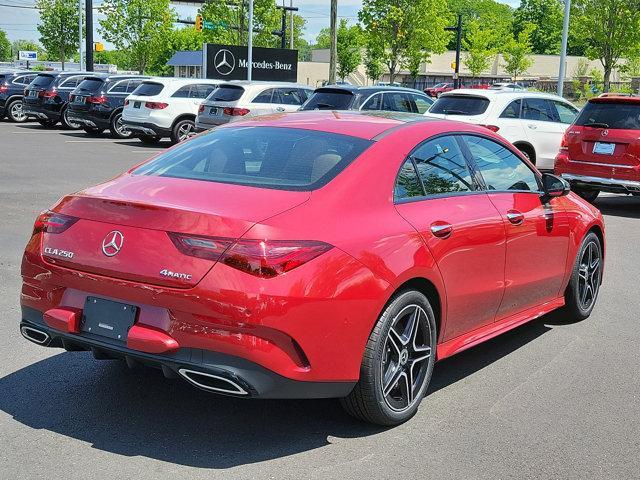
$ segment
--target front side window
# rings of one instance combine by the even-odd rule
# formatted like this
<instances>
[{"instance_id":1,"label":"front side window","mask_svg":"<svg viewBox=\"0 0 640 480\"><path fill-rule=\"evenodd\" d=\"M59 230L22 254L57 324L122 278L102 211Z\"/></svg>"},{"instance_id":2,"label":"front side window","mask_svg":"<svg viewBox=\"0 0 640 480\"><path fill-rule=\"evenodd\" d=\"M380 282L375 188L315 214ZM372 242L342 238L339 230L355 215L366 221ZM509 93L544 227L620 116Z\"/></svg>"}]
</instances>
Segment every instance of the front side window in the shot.
<instances>
[{"instance_id":1,"label":"front side window","mask_svg":"<svg viewBox=\"0 0 640 480\"><path fill-rule=\"evenodd\" d=\"M548 100L540 98L529 98L523 100L522 114L522 118L528 120L553 122L555 119L552 110L552 105Z\"/></svg>"},{"instance_id":2,"label":"front side window","mask_svg":"<svg viewBox=\"0 0 640 480\"><path fill-rule=\"evenodd\" d=\"M454 136L443 136L425 142L413 152L412 157L415 164L426 195L433 195L473 191L476 187L466 160Z\"/></svg>"},{"instance_id":3,"label":"front side window","mask_svg":"<svg viewBox=\"0 0 640 480\"><path fill-rule=\"evenodd\" d=\"M487 190L504 191L527 191L538 192L540 188L535 173L519 157L502 145L492 140L482 137L466 135L463 138L470 152L477 169L483 177Z\"/></svg>"}]
</instances>

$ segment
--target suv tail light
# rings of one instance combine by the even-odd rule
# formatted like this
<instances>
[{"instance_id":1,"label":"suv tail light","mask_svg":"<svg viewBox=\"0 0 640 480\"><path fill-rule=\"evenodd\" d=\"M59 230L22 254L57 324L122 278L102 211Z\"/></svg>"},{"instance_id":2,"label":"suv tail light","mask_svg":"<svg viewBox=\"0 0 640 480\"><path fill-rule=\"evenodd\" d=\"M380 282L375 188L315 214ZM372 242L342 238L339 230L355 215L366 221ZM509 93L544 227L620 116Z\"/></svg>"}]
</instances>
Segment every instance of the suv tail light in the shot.
<instances>
[{"instance_id":1,"label":"suv tail light","mask_svg":"<svg viewBox=\"0 0 640 480\"><path fill-rule=\"evenodd\" d=\"M498 132L500 129L501 128L495 125L489 125L483 124L479 126L481 126L486 128L493 132Z\"/></svg>"},{"instance_id":2,"label":"suv tail light","mask_svg":"<svg viewBox=\"0 0 640 480\"><path fill-rule=\"evenodd\" d=\"M58 92L54 89L52 90L40 91L38 95L39 96L45 99L50 99L56 97L57 93Z\"/></svg>"},{"instance_id":3,"label":"suv tail light","mask_svg":"<svg viewBox=\"0 0 640 480\"><path fill-rule=\"evenodd\" d=\"M568 138L568 130L563 134L560 146L560 150L568 150L568 143L569 145Z\"/></svg>"},{"instance_id":4,"label":"suv tail light","mask_svg":"<svg viewBox=\"0 0 640 480\"><path fill-rule=\"evenodd\" d=\"M128 99L126 101L125 99L124 106L128 106L130 102Z\"/></svg>"},{"instance_id":5,"label":"suv tail light","mask_svg":"<svg viewBox=\"0 0 640 480\"><path fill-rule=\"evenodd\" d=\"M64 232L66 230L79 220L78 218L49 211L46 211L39 215L35 222L32 235L43 232L57 234Z\"/></svg>"},{"instance_id":6,"label":"suv tail light","mask_svg":"<svg viewBox=\"0 0 640 480\"><path fill-rule=\"evenodd\" d=\"M294 269L330 250L332 246L322 242L312 241L250 240L236 240L227 238L203 237L173 233L169 233L170 238L179 251L186 255L222 262L230 267L261 278L272 278Z\"/></svg>"},{"instance_id":7,"label":"suv tail light","mask_svg":"<svg viewBox=\"0 0 640 480\"><path fill-rule=\"evenodd\" d=\"M243 108L227 107L223 109L223 113L224 115L233 116L242 116L246 115L251 112L250 111L249 109Z\"/></svg>"},{"instance_id":8,"label":"suv tail light","mask_svg":"<svg viewBox=\"0 0 640 480\"><path fill-rule=\"evenodd\" d=\"M96 104L107 104L107 98L103 95L99 95L101 96L91 96L87 98L87 102L89 103Z\"/></svg>"},{"instance_id":9,"label":"suv tail light","mask_svg":"<svg viewBox=\"0 0 640 480\"><path fill-rule=\"evenodd\" d=\"M151 109L163 109L169 106L167 105L169 104L162 102L151 102L147 101L146 103L145 101L145 107Z\"/></svg>"},{"instance_id":10,"label":"suv tail light","mask_svg":"<svg viewBox=\"0 0 640 480\"><path fill-rule=\"evenodd\" d=\"M8 91L9 87L7 84L2 84L4 85L0 85L0 93L6 93Z\"/></svg>"},{"instance_id":11,"label":"suv tail light","mask_svg":"<svg viewBox=\"0 0 640 480\"><path fill-rule=\"evenodd\" d=\"M198 113L203 113L205 109L204 105L202 104L201 104L198 109Z\"/></svg>"}]
</instances>

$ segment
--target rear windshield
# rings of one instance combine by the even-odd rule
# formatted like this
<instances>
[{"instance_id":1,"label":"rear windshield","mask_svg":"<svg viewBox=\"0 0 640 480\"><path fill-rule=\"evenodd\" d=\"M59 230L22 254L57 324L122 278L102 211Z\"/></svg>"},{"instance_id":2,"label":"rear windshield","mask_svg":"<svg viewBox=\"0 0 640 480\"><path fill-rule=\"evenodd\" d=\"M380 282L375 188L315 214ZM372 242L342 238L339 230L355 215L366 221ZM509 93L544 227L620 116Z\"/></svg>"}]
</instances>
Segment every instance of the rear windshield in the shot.
<instances>
[{"instance_id":1,"label":"rear windshield","mask_svg":"<svg viewBox=\"0 0 640 480\"><path fill-rule=\"evenodd\" d=\"M132 95L141 96L154 96L160 94L164 87L164 85L160 83L152 82L142 82L132 93Z\"/></svg>"},{"instance_id":2,"label":"rear windshield","mask_svg":"<svg viewBox=\"0 0 640 480\"><path fill-rule=\"evenodd\" d=\"M354 96L351 92L344 90L316 90L308 100L301 108L301 110L344 110L349 109L354 97Z\"/></svg>"},{"instance_id":3,"label":"rear windshield","mask_svg":"<svg viewBox=\"0 0 640 480\"><path fill-rule=\"evenodd\" d=\"M582 126L591 126L599 128L620 129L640 130L640 103L635 103L612 102L608 103L594 102L588 102L583 109L575 121L575 125Z\"/></svg>"},{"instance_id":4,"label":"rear windshield","mask_svg":"<svg viewBox=\"0 0 640 480\"><path fill-rule=\"evenodd\" d=\"M207 100L212 101L226 102L230 102L239 100L245 91L243 87L231 85L222 85L212 91Z\"/></svg>"},{"instance_id":5,"label":"rear windshield","mask_svg":"<svg viewBox=\"0 0 640 480\"><path fill-rule=\"evenodd\" d=\"M87 78L80 83L77 88L80 90L89 91L98 91L103 85L103 80L96 78Z\"/></svg>"},{"instance_id":6,"label":"rear windshield","mask_svg":"<svg viewBox=\"0 0 640 480\"><path fill-rule=\"evenodd\" d=\"M430 113L453 115L466 115L470 116L483 114L487 109L490 103L488 98L465 95L445 95L438 99L429 110Z\"/></svg>"},{"instance_id":7,"label":"rear windshield","mask_svg":"<svg viewBox=\"0 0 640 480\"><path fill-rule=\"evenodd\" d=\"M46 87L50 85L54 80L55 77L48 75L37 75L35 79L32 81L30 85L38 87Z\"/></svg>"},{"instance_id":8,"label":"rear windshield","mask_svg":"<svg viewBox=\"0 0 640 480\"><path fill-rule=\"evenodd\" d=\"M371 144L369 140L338 134L308 130L270 127L239 126L234 128L221 128L188 141L162 154L152 161L134 170L134 174L163 176L286 190L314 190L329 182Z\"/></svg>"}]
</instances>

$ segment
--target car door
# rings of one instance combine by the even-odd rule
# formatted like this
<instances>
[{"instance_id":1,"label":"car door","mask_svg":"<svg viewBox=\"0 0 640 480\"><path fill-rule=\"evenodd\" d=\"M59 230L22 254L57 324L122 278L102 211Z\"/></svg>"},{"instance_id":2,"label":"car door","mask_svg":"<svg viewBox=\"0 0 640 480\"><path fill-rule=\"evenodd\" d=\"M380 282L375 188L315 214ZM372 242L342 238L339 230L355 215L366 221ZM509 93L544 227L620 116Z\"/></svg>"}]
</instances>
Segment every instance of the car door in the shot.
<instances>
[{"instance_id":1,"label":"car door","mask_svg":"<svg viewBox=\"0 0 640 480\"><path fill-rule=\"evenodd\" d=\"M487 123L494 123L499 129L498 133L507 140L512 143L526 141L528 141L528 137L525 131L525 123L521 120L522 100L520 97L510 102L501 112L497 112L498 118L493 122L488 118Z\"/></svg>"},{"instance_id":2,"label":"car door","mask_svg":"<svg viewBox=\"0 0 640 480\"><path fill-rule=\"evenodd\" d=\"M399 174L395 191L396 209L419 233L436 261L445 285L447 301L446 323L443 334L446 341L493 322L504 291L505 245L505 230L502 219L469 166L456 136L446 135L427 140L416 148L405 162Z\"/></svg>"},{"instance_id":3,"label":"car door","mask_svg":"<svg viewBox=\"0 0 640 480\"><path fill-rule=\"evenodd\" d=\"M274 112L292 112L297 111L304 102L300 89L293 87L286 87L282 88L275 88L272 100Z\"/></svg>"},{"instance_id":4,"label":"car door","mask_svg":"<svg viewBox=\"0 0 640 480\"><path fill-rule=\"evenodd\" d=\"M503 219L506 237L505 291L497 316L497 321L555 299L559 296L565 273L569 241L569 224L566 212L557 198L545 200L541 195L540 176L509 148L496 140L476 135L463 135L463 139L469 155L484 184L488 197Z\"/></svg>"},{"instance_id":5,"label":"car door","mask_svg":"<svg viewBox=\"0 0 640 480\"><path fill-rule=\"evenodd\" d=\"M197 88L197 84L188 84L181 87L173 93L171 100L170 107L173 111L172 113L176 115L187 113L197 114L198 108L201 101L198 97Z\"/></svg>"},{"instance_id":6,"label":"car door","mask_svg":"<svg viewBox=\"0 0 640 480\"><path fill-rule=\"evenodd\" d=\"M529 97L523 98L522 113L522 120L525 126L525 131L529 141L535 149L536 159L536 167L543 169L553 169L554 160L559 150L562 136L567 126L556 120L556 114L552 101L544 98Z\"/></svg>"},{"instance_id":7,"label":"car door","mask_svg":"<svg viewBox=\"0 0 640 480\"><path fill-rule=\"evenodd\" d=\"M274 112L274 106L272 102L273 97L275 88L268 88L263 90L256 95L251 102L250 110L252 115L261 115L270 114Z\"/></svg>"}]
</instances>

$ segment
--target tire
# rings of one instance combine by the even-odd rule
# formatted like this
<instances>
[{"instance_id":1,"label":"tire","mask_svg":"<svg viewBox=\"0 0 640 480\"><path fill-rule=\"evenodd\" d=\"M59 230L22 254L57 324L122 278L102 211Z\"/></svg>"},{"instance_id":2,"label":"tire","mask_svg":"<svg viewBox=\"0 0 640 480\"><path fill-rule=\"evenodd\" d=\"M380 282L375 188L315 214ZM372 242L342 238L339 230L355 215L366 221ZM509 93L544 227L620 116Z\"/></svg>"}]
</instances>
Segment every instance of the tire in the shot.
<instances>
[{"instance_id":1,"label":"tire","mask_svg":"<svg viewBox=\"0 0 640 480\"><path fill-rule=\"evenodd\" d=\"M139 135L138 137L141 142L145 144L151 145L155 145L159 143L160 142L160 138L155 136L145 135Z\"/></svg>"},{"instance_id":2,"label":"tire","mask_svg":"<svg viewBox=\"0 0 640 480\"><path fill-rule=\"evenodd\" d=\"M535 165L536 163L536 157L535 152L532 147L531 147L524 145L515 145L516 147L531 163Z\"/></svg>"},{"instance_id":3,"label":"tire","mask_svg":"<svg viewBox=\"0 0 640 480\"><path fill-rule=\"evenodd\" d=\"M399 293L390 301L377 321L367 343L360 371L360 379L348 397L341 399L341 404L349 414L363 421L385 426L394 426L409 420L416 412L430 382L436 353L436 326L433 311L427 298L420 291L408 290ZM413 324L415 329L409 328Z\"/></svg>"},{"instance_id":4,"label":"tire","mask_svg":"<svg viewBox=\"0 0 640 480\"><path fill-rule=\"evenodd\" d=\"M599 238L594 232L589 232L583 240L574 264L571 278L565 294L565 311L570 321L578 321L583 320L590 316L596 302L602 277L602 267L603 259L602 246Z\"/></svg>"},{"instance_id":5,"label":"tire","mask_svg":"<svg viewBox=\"0 0 640 480\"><path fill-rule=\"evenodd\" d=\"M62 113L61 118L61 122L64 128L72 130L78 130L82 127L80 123L76 123L69 120L68 115L68 110L69 109L65 108Z\"/></svg>"},{"instance_id":6,"label":"tire","mask_svg":"<svg viewBox=\"0 0 640 480\"><path fill-rule=\"evenodd\" d=\"M600 192L599 190L590 190L576 189L572 189L574 192L582 198L590 203L594 203L598 196Z\"/></svg>"},{"instance_id":7,"label":"tire","mask_svg":"<svg viewBox=\"0 0 640 480\"><path fill-rule=\"evenodd\" d=\"M6 107L6 115L9 120L15 123L22 123L26 121L28 117L23 113L22 106L22 99L13 99Z\"/></svg>"},{"instance_id":8,"label":"tire","mask_svg":"<svg viewBox=\"0 0 640 480\"><path fill-rule=\"evenodd\" d=\"M57 122L52 120L38 120L38 123L42 126L48 128L54 127Z\"/></svg>"},{"instance_id":9,"label":"tire","mask_svg":"<svg viewBox=\"0 0 640 480\"><path fill-rule=\"evenodd\" d=\"M183 141L187 139L195 133L195 122L190 119L182 119L174 124L170 137L173 144L178 143Z\"/></svg>"},{"instance_id":10,"label":"tire","mask_svg":"<svg viewBox=\"0 0 640 480\"><path fill-rule=\"evenodd\" d=\"M117 112L119 113L114 114L111 120L109 129L111 134L114 138L123 139L132 138L132 132L124 127L122 123L122 112Z\"/></svg>"},{"instance_id":11,"label":"tire","mask_svg":"<svg viewBox=\"0 0 640 480\"><path fill-rule=\"evenodd\" d=\"M89 135L95 136L100 135L103 131L104 130L96 127L83 127L82 130L83 130Z\"/></svg>"}]
</instances>

